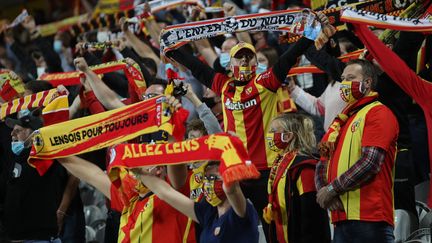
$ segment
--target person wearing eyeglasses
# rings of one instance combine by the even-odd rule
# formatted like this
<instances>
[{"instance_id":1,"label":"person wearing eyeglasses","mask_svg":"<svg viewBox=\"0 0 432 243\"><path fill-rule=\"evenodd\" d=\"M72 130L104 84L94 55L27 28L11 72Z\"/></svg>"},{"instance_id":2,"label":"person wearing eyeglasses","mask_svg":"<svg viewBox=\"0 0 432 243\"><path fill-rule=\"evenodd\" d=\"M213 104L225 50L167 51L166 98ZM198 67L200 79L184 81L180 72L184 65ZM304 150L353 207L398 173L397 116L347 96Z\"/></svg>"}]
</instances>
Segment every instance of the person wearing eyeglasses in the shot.
<instances>
[{"instance_id":1,"label":"person wearing eyeglasses","mask_svg":"<svg viewBox=\"0 0 432 243\"><path fill-rule=\"evenodd\" d=\"M200 237L200 242L212 243L213 242L224 242L249 243L258 242L258 215L251 203L247 201L241 190L238 181L229 187L224 183L219 172L219 162L211 160L205 168L203 188L205 199L199 202L195 202L191 199L175 190L165 181L148 173L145 167L134 169L134 172L146 187L161 199L202 226L202 230Z\"/></svg>"}]
</instances>

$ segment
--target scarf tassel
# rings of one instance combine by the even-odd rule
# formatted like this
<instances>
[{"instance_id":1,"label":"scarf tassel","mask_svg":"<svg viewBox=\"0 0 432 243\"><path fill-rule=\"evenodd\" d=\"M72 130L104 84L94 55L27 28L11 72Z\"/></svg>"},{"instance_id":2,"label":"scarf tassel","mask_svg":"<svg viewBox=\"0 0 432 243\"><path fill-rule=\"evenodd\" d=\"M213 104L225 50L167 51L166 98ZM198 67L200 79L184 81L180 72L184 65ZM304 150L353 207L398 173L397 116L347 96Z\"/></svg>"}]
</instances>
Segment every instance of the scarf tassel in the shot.
<instances>
[{"instance_id":1,"label":"scarf tassel","mask_svg":"<svg viewBox=\"0 0 432 243\"><path fill-rule=\"evenodd\" d=\"M236 164L238 165L227 167L222 174L223 180L227 187L231 186L234 182L243 180L248 179L256 179L260 177L260 174L256 167L252 165L240 164Z\"/></svg>"}]
</instances>

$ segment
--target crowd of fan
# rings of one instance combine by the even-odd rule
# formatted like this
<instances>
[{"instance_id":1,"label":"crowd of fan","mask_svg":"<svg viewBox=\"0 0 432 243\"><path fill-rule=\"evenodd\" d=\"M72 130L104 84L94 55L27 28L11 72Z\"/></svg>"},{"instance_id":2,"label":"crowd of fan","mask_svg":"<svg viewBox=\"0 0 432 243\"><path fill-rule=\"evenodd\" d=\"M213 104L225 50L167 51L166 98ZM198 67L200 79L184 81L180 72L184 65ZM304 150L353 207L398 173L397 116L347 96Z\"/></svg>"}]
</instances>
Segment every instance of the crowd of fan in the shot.
<instances>
[{"instance_id":1,"label":"crowd of fan","mask_svg":"<svg viewBox=\"0 0 432 243\"><path fill-rule=\"evenodd\" d=\"M425 37L422 33L403 32L389 44L393 51L382 48L375 38L384 30L374 29L373 33L358 24L329 36L326 46L318 51L313 44L315 37L307 34L294 43L280 42L278 32L244 32L195 41L162 56L159 51L159 36L161 29L168 25L205 19L271 10L269 2L244 0L239 3L225 2L221 13L205 13L196 7L189 11L182 7L162 11L143 20L147 31L137 34L132 31L126 18L120 18L115 28L94 30L75 36L66 30L57 32L54 36L42 37L33 16L29 16L19 25L2 33L0 43L0 67L11 71L25 83L25 96L54 88L49 82L38 79L44 74L78 70L82 72L81 85L56 88L68 92L70 120L119 108L131 104L128 80L121 71L97 76L89 66L126 58L129 65L138 64L148 85L142 100L164 94L168 83L167 72L177 72L176 86L183 82L184 96L167 96L166 102L176 110L188 110L185 139L192 139L225 131L239 137L244 143L252 161L261 173L260 179L237 182L228 187L223 182L217 161L205 161L188 165L161 166L130 170L136 184L134 192L124 201L105 173L108 163L105 149L57 160L45 175L41 176L27 163L34 131L44 126L39 109L23 110L0 123L2 161L0 165L0 236L3 242L82 242L104 238L108 242L258 242L258 224L262 227L267 242L331 242L330 226L335 225L333 242L394 242L394 209L403 209L418 222L414 186L429 179L428 129L426 124L430 113L432 84L426 81L423 96L419 94L417 82L432 80L430 71L426 66L417 80L413 78L402 80L412 87L401 85L399 81L415 70L418 51ZM81 179L106 196L107 202L79 197L88 186L77 187ZM143 135L137 141L144 143L173 142L173 138L164 131ZM368 48L371 61L360 59L344 63L338 57L364 47ZM291 67L311 64L323 70L324 74L307 73L286 77ZM291 2L281 7L294 9L310 7L298 2ZM316 17L324 28L330 25L326 16L318 13ZM277 94L284 92L290 94L285 100ZM88 43L105 43L102 48ZM295 102L287 108L284 102Z\"/></svg>"}]
</instances>

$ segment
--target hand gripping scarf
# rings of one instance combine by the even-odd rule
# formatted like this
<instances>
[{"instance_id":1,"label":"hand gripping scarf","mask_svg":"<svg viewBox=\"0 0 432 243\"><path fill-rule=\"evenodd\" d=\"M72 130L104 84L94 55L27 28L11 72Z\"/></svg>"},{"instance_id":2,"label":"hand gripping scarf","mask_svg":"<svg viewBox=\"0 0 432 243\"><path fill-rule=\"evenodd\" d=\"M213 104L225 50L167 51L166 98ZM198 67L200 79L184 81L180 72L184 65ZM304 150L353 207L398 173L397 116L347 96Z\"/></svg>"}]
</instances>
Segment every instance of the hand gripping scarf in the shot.
<instances>
[{"instance_id":1,"label":"hand gripping scarf","mask_svg":"<svg viewBox=\"0 0 432 243\"><path fill-rule=\"evenodd\" d=\"M302 35L306 25L311 25L315 19L315 15L308 9L301 9L299 10L284 10L265 13L251 14L221 18L207 20L168 26L162 30L160 40L161 52L166 53L167 51L175 49L187 43L188 42L212 37L223 34L254 30L259 31L279 30Z\"/></svg>"},{"instance_id":2,"label":"hand gripping scarf","mask_svg":"<svg viewBox=\"0 0 432 243\"><path fill-rule=\"evenodd\" d=\"M24 84L21 78L16 74L12 71L7 69L0 69L0 98L4 101L8 102L20 95L24 94Z\"/></svg>"},{"instance_id":3,"label":"hand gripping scarf","mask_svg":"<svg viewBox=\"0 0 432 243\"><path fill-rule=\"evenodd\" d=\"M355 114L364 107L369 104L373 102L378 98L378 94L374 92L360 99L354 103L347 105L341 113L336 116L325 135L324 136L318 146L319 151L321 156L321 160L326 160L330 159L334 151L337 144L341 129L345 124L350 117Z\"/></svg>"},{"instance_id":4,"label":"hand gripping scarf","mask_svg":"<svg viewBox=\"0 0 432 243\"><path fill-rule=\"evenodd\" d=\"M90 66L90 69L97 74L102 74L112 72L119 70L123 70L126 77L131 88L135 93L140 98L144 92L146 88L146 83L142 74L139 66L135 63L132 65L127 64L125 59L122 60L104 63L98 65ZM80 85L80 77L84 74L79 71L71 71L73 72L51 73L47 74L43 74L40 78L41 80L45 80L49 82L54 86L57 86L61 84L65 86Z\"/></svg>"},{"instance_id":5,"label":"hand gripping scarf","mask_svg":"<svg viewBox=\"0 0 432 243\"><path fill-rule=\"evenodd\" d=\"M92 151L127 141L140 135L154 132L162 130L172 134L173 127L170 109L167 104L163 101L165 97L159 96L154 98L113 110L44 127L36 131L33 140L33 144L29 159L29 163L37 169L41 175L49 168L50 163L34 163L57 158L61 158Z\"/></svg>"},{"instance_id":6,"label":"hand gripping scarf","mask_svg":"<svg viewBox=\"0 0 432 243\"><path fill-rule=\"evenodd\" d=\"M225 183L228 187L233 183L241 180L258 178L260 174L256 168L251 162L242 142L238 137L232 136L226 133L221 133L184 141L165 144L120 144L113 147L110 151L109 177L115 186L120 187L120 171L125 168L132 168L145 166L168 165L182 164L200 162L208 160L220 160L221 163L219 169Z\"/></svg>"}]
</instances>

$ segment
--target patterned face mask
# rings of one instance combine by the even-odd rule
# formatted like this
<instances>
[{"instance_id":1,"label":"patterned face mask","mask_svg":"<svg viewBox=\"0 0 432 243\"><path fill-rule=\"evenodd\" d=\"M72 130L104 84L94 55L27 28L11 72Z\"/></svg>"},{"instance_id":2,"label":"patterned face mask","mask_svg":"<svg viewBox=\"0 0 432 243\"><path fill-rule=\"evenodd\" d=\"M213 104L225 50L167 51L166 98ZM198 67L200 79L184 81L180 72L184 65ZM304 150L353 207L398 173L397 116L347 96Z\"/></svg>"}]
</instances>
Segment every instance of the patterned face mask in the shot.
<instances>
[{"instance_id":1,"label":"patterned face mask","mask_svg":"<svg viewBox=\"0 0 432 243\"><path fill-rule=\"evenodd\" d=\"M223 184L222 180L217 180L213 178L208 179L210 178L205 177L204 180L203 188L204 190L203 191L206 201L214 207L220 204L225 200L226 196L224 190L223 192L222 184Z\"/></svg>"},{"instance_id":2,"label":"patterned face mask","mask_svg":"<svg viewBox=\"0 0 432 243\"><path fill-rule=\"evenodd\" d=\"M276 132L275 133L269 132L266 136L266 140L268 144L270 149L275 152L281 152L285 150L288 146L289 145L289 141L284 139L283 135L285 134Z\"/></svg>"},{"instance_id":3,"label":"patterned face mask","mask_svg":"<svg viewBox=\"0 0 432 243\"><path fill-rule=\"evenodd\" d=\"M234 78L240 81L245 82L249 81L253 76L256 72L256 65L251 65L253 66L234 66L234 69L233 74Z\"/></svg>"},{"instance_id":4,"label":"patterned face mask","mask_svg":"<svg viewBox=\"0 0 432 243\"><path fill-rule=\"evenodd\" d=\"M365 94L365 89L363 83L364 82L356 81L347 81L345 80L341 82L340 87L340 96L345 102L349 103L353 103L364 96Z\"/></svg>"}]
</instances>

